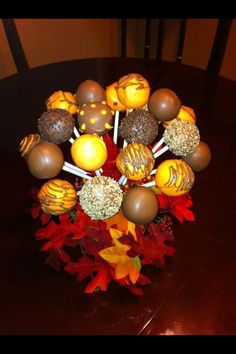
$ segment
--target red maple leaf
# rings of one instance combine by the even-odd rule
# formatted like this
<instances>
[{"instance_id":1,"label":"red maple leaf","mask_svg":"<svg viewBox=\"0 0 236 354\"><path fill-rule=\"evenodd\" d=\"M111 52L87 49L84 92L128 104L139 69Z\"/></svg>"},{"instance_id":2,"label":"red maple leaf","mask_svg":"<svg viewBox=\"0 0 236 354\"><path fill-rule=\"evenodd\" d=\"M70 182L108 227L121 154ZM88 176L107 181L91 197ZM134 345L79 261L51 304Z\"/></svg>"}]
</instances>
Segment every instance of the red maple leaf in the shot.
<instances>
[{"instance_id":1,"label":"red maple leaf","mask_svg":"<svg viewBox=\"0 0 236 354\"><path fill-rule=\"evenodd\" d=\"M138 255L142 256L141 261L142 265L149 264L155 264L160 267L163 267L165 264L165 260L164 256L172 256L176 250L174 248L165 244L165 241L173 240L173 236L168 234L161 231L159 225L154 223L150 223L148 227L148 232L145 236L142 231L139 227L136 227L136 232L137 240L135 241L133 237L129 234L121 237L119 240L120 241L127 244L131 246L131 250L129 250L127 254L131 257Z\"/></svg>"},{"instance_id":2,"label":"red maple leaf","mask_svg":"<svg viewBox=\"0 0 236 354\"><path fill-rule=\"evenodd\" d=\"M107 149L108 156L106 161L102 168L103 168L103 175L109 176L117 180L120 178L121 174L117 168L116 165L116 158L119 152L119 149L117 145L113 142L112 138L109 134L105 134L104 136L103 134L103 139L106 145Z\"/></svg>"},{"instance_id":3,"label":"red maple leaf","mask_svg":"<svg viewBox=\"0 0 236 354\"><path fill-rule=\"evenodd\" d=\"M188 208L192 206L193 203L191 197L189 193L184 194L180 196L172 197L162 194L157 195L157 197L159 204L160 209L164 209L168 211L174 216L182 223L185 219L189 221L195 221L194 213L190 210Z\"/></svg>"},{"instance_id":4,"label":"red maple leaf","mask_svg":"<svg viewBox=\"0 0 236 354\"><path fill-rule=\"evenodd\" d=\"M107 291L107 286L111 279L110 274L110 270L109 266L102 261L94 260L85 255L76 262L72 262L65 266L65 271L71 274L78 273L77 277L77 281L81 281L89 276L93 276L95 272L97 273L90 282L85 289L85 293L91 293L99 288L103 291Z\"/></svg>"}]
</instances>

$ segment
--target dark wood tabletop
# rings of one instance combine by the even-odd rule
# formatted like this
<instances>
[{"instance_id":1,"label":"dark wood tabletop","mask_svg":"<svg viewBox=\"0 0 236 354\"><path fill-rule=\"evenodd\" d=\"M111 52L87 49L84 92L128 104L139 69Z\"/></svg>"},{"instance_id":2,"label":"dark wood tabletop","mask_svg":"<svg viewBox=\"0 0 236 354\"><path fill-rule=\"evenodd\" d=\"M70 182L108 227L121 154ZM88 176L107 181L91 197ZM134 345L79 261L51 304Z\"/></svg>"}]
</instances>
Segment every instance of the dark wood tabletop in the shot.
<instances>
[{"instance_id":1,"label":"dark wood tabletop","mask_svg":"<svg viewBox=\"0 0 236 354\"><path fill-rule=\"evenodd\" d=\"M7 78L0 81L0 140L1 174L0 192L1 198L0 223L1 239L0 276L0 334L65 334L82 335L86 334L145 335L183 335L236 334L236 194L235 190L236 166L235 134L236 128L236 83L227 79L210 75L203 70L180 64L139 59L104 58L100 59L77 60L39 67ZM136 72L144 76L149 82L152 90L163 87L170 88L178 94L183 104L194 109L202 140L210 146L212 153L212 160L208 168L196 174L196 181L191 193L196 222L177 223L174 230L176 254L168 259L164 268L159 271L151 267L147 271L153 283L144 288L144 296L136 297L126 289L116 286L109 286L108 291L84 295L85 282L77 283L74 277L62 271L57 272L45 264L45 253L39 251L42 244L34 239L35 223L30 214L29 209L31 201L28 192L32 186L41 186L42 182L31 175L24 161L18 151L20 140L28 134L37 132L37 120L45 110L45 101L54 91L61 90L75 92L82 80L93 79L105 87L129 72Z\"/></svg>"}]
</instances>

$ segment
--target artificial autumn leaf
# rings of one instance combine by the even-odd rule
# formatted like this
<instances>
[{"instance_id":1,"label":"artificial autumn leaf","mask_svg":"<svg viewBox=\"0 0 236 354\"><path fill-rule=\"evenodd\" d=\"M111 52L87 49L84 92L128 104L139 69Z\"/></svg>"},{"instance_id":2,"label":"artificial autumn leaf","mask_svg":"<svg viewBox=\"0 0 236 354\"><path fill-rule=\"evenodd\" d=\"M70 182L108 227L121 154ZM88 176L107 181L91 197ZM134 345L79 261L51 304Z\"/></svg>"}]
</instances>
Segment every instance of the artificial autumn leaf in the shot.
<instances>
[{"instance_id":1,"label":"artificial autumn leaf","mask_svg":"<svg viewBox=\"0 0 236 354\"><path fill-rule=\"evenodd\" d=\"M130 232L134 237L136 240L135 224L126 219L121 209L120 210L117 214L116 214L110 218L104 220L107 226L107 229L114 228L115 228L121 231L122 233L127 234Z\"/></svg>"},{"instance_id":2,"label":"artificial autumn leaf","mask_svg":"<svg viewBox=\"0 0 236 354\"><path fill-rule=\"evenodd\" d=\"M144 266L144 264L155 264L160 267L163 267L165 263L164 255L170 256L174 254L175 250L173 247L168 246L163 242L173 240L173 236L162 232L158 224L153 223L149 224L148 232L145 236L140 228L136 228L137 241L134 241L131 235L126 235L121 237L120 241L130 246L132 248L126 254L134 256L134 254L142 256L141 262Z\"/></svg>"},{"instance_id":3,"label":"artificial autumn leaf","mask_svg":"<svg viewBox=\"0 0 236 354\"><path fill-rule=\"evenodd\" d=\"M186 193L182 195L174 197L170 197L162 193L162 194L157 195L157 197L159 204L160 209L164 209L168 211L174 216L182 223L185 219L189 221L195 221L194 213L190 210L188 208L192 206L193 203L191 197L189 193Z\"/></svg>"},{"instance_id":4,"label":"artificial autumn leaf","mask_svg":"<svg viewBox=\"0 0 236 354\"><path fill-rule=\"evenodd\" d=\"M140 268L141 270L141 265L140 260L138 256L134 258L127 256L127 252L130 248L130 246L120 243L119 239L122 235L121 231L113 229L110 229L110 233L115 245L116 246L109 247L104 249L99 252L99 255L108 262L115 267L115 273L116 279L120 279L126 277L128 274L132 283L135 284L139 276Z\"/></svg>"},{"instance_id":5,"label":"artificial autumn leaf","mask_svg":"<svg viewBox=\"0 0 236 354\"><path fill-rule=\"evenodd\" d=\"M72 262L70 263L64 268L67 272L71 274L78 273L77 280L78 281L80 281L90 276L95 272L97 272L97 274L93 279L87 286L85 290L86 293L90 293L99 288L102 290L107 290L107 286L110 281L109 269L106 265L102 263L102 261L93 260L85 255L80 259L79 258L78 262Z\"/></svg>"},{"instance_id":6,"label":"artificial autumn leaf","mask_svg":"<svg viewBox=\"0 0 236 354\"><path fill-rule=\"evenodd\" d=\"M102 168L103 168L103 175L109 176L114 179L117 180L120 178L121 174L117 168L116 165L116 158L119 152L119 149L117 145L113 142L112 137L108 134L104 134L103 137L103 141L105 142L107 149L108 156L106 161Z\"/></svg>"},{"instance_id":7,"label":"artificial autumn leaf","mask_svg":"<svg viewBox=\"0 0 236 354\"><path fill-rule=\"evenodd\" d=\"M98 289L106 292L108 284L110 281L110 277L109 270L103 265L102 265L97 269L98 271L98 272L96 276L95 276L87 286L85 290L85 293L91 293Z\"/></svg>"}]
</instances>

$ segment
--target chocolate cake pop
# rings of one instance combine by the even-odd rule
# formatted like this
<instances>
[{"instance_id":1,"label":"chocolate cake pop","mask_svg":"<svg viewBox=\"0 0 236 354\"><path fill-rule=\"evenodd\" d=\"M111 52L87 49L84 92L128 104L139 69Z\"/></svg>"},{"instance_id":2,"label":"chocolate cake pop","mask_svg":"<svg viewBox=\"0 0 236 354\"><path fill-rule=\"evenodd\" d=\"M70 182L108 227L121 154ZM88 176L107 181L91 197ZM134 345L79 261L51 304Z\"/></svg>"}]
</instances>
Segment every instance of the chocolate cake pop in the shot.
<instances>
[{"instance_id":1,"label":"chocolate cake pop","mask_svg":"<svg viewBox=\"0 0 236 354\"><path fill-rule=\"evenodd\" d=\"M105 92L104 88L97 82L93 80L85 80L78 86L77 91L75 95L75 99L76 99L78 105L80 106L87 103L94 102L100 102L106 99Z\"/></svg>"},{"instance_id":2,"label":"chocolate cake pop","mask_svg":"<svg viewBox=\"0 0 236 354\"><path fill-rule=\"evenodd\" d=\"M209 147L205 142L201 141L200 142L196 149L190 154L181 158L189 164L194 171L198 172L204 170L209 164L211 160L211 151Z\"/></svg>"},{"instance_id":3,"label":"chocolate cake pop","mask_svg":"<svg viewBox=\"0 0 236 354\"><path fill-rule=\"evenodd\" d=\"M93 220L104 219L109 218L114 215L119 211L123 198L123 193L118 183L113 179L109 177L105 176L97 176L85 183L80 192L79 199L80 197L80 204L85 213L89 215Z\"/></svg>"},{"instance_id":4,"label":"chocolate cake pop","mask_svg":"<svg viewBox=\"0 0 236 354\"><path fill-rule=\"evenodd\" d=\"M29 153L35 145L39 143L41 140L41 139L40 135L36 133L37 134L30 134L21 140L20 145L19 151L20 151L22 157L26 159L27 159Z\"/></svg>"},{"instance_id":5,"label":"chocolate cake pop","mask_svg":"<svg viewBox=\"0 0 236 354\"><path fill-rule=\"evenodd\" d=\"M169 196L178 196L189 192L192 187L194 183L195 178L194 173L191 168L187 163L182 160L174 159L170 160L166 160L160 164L157 168L155 175L156 186L161 190L161 192Z\"/></svg>"},{"instance_id":6,"label":"chocolate cake pop","mask_svg":"<svg viewBox=\"0 0 236 354\"><path fill-rule=\"evenodd\" d=\"M116 159L116 164L119 171L126 177L131 180L140 180L148 176L152 170L155 162L155 160L151 151L148 147L142 144L133 143L128 145L120 151Z\"/></svg>"},{"instance_id":7,"label":"chocolate cake pop","mask_svg":"<svg viewBox=\"0 0 236 354\"><path fill-rule=\"evenodd\" d=\"M40 179L44 179L53 178L59 174L62 169L64 162L64 158L63 154L61 150L57 145L47 142L40 142L32 148L28 156L27 162L29 170L30 170L31 174Z\"/></svg>"},{"instance_id":8,"label":"chocolate cake pop","mask_svg":"<svg viewBox=\"0 0 236 354\"><path fill-rule=\"evenodd\" d=\"M119 133L122 137L124 139L129 143L141 143L147 145L152 143L156 139L158 132L158 123L155 117L147 111L139 109L132 112L127 115L122 121L120 125Z\"/></svg>"},{"instance_id":9,"label":"chocolate cake pop","mask_svg":"<svg viewBox=\"0 0 236 354\"><path fill-rule=\"evenodd\" d=\"M55 215L63 214L69 212L77 203L77 193L72 184L64 180L57 179L53 179L45 183L41 188L38 194L38 198L41 204L41 208L45 213Z\"/></svg>"},{"instance_id":10,"label":"chocolate cake pop","mask_svg":"<svg viewBox=\"0 0 236 354\"><path fill-rule=\"evenodd\" d=\"M163 135L164 141L169 148L169 150L177 156L185 156L191 153L195 150L198 145L200 140L200 135L197 126L186 121L177 120L168 126L165 131Z\"/></svg>"},{"instance_id":11,"label":"chocolate cake pop","mask_svg":"<svg viewBox=\"0 0 236 354\"><path fill-rule=\"evenodd\" d=\"M158 206L158 202L156 197L153 191L148 188L140 186L131 188L124 196L121 208L124 215L128 220L136 224L147 224L151 222L157 215L159 207Z\"/></svg>"},{"instance_id":12,"label":"chocolate cake pop","mask_svg":"<svg viewBox=\"0 0 236 354\"><path fill-rule=\"evenodd\" d=\"M79 130L84 133L86 133L102 135L106 133L114 127L112 126L113 120L113 115L109 107L109 106L103 104L99 102L84 104L79 111L77 121L79 125Z\"/></svg>"},{"instance_id":13,"label":"chocolate cake pop","mask_svg":"<svg viewBox=\"0 0 236 354\"><path fill-rule=\"evenodd\" d=\"M149 111L159 120L162 121L168 121L172 119L177 117L179 111L181 106L181 102L177 95L171 90L166 88L162 88L153 92L149 99L148 104Z\"/></svg>"},{"instance_id":14,"label":"chocolate cake pop","mask_svg":"<svg viewBox=\"0 0 236 354\"><path fill-rule=\"evenodd\" d=\"M116 88L118 97L120 101L126 108L131 109L142 107L148 100L150 93L150 89L149 84L146 79L142 76L136 73L132 73L121 77L118 81L117 86Z\"/></svg>"},{"instance_id":15,"label":"chocolate cake pop","mask_svg":"<svg viewBox=\"0 0 236 354\"><path fill-rule=\"evenodd\" d=\"M38 120L38 128L41 135L44 139L55 144L59 144L66 141L71 137L74 127L74 119L72 115L66 111L61 109L51 109L50 111L43 113L41 117Z\"/></svg>"},{"instance_id":16,"label":"chocolate cake pop","mask_svg":"<svg viewBox=\"0 0 236 354\"><path fill-rule=\"evenodd\" d=\"M76 101L74 96L69 92L64 92L60 90L55 92L47 99L46 103L47 109L47 110L56 109L56 108L65 110L71 114L73 114L77 113L78 109Z\"/></svg>"}]
</instances>

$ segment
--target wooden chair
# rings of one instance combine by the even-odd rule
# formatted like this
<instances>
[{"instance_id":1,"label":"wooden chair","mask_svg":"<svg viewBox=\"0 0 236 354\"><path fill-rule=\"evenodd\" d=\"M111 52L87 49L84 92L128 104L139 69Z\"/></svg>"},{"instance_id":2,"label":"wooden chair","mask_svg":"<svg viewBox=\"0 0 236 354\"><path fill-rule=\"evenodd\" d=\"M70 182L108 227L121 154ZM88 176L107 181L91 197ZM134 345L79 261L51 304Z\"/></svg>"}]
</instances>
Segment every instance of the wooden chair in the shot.
<instances>
[{"instance_id":1,"label":"wooden chair","mask_svg":"<svg viewBox=\"0 0 236 354\"><path fill-rule=\"evenodd\" d=\"M231 25L233 19L219 19L216 32L207 67L207 72L212 73L219 74L224 55L225 50ZM177 49L177 55L175 60L178 64L182 62L184 45L187 23L187 19L181 19L181 23L180 28ZM166 19L159 19L158 38L158 44L156 52L156 58L158 61L162 60L163 48L164 44L165 32L165 27ZM150 58L151 36L151 19L145 19L145 39L144 50L143 54L144 58ZM126 57L127 52L126 48L127 38L127 19L121 19L121 57Z\"/></svg>"},{"instance_id":2,"label":"wooden chair","mask_svg":"<svg viewBox=\"0 0 236 354\"><path fill-rule=\"evenodd\" d=\"M3 25L6 35L8 42L17 70L19 73L25 71L29 69L29 67L20 39L15 23L14 19L2 19Z\"/></svg>"}]
</instances>

